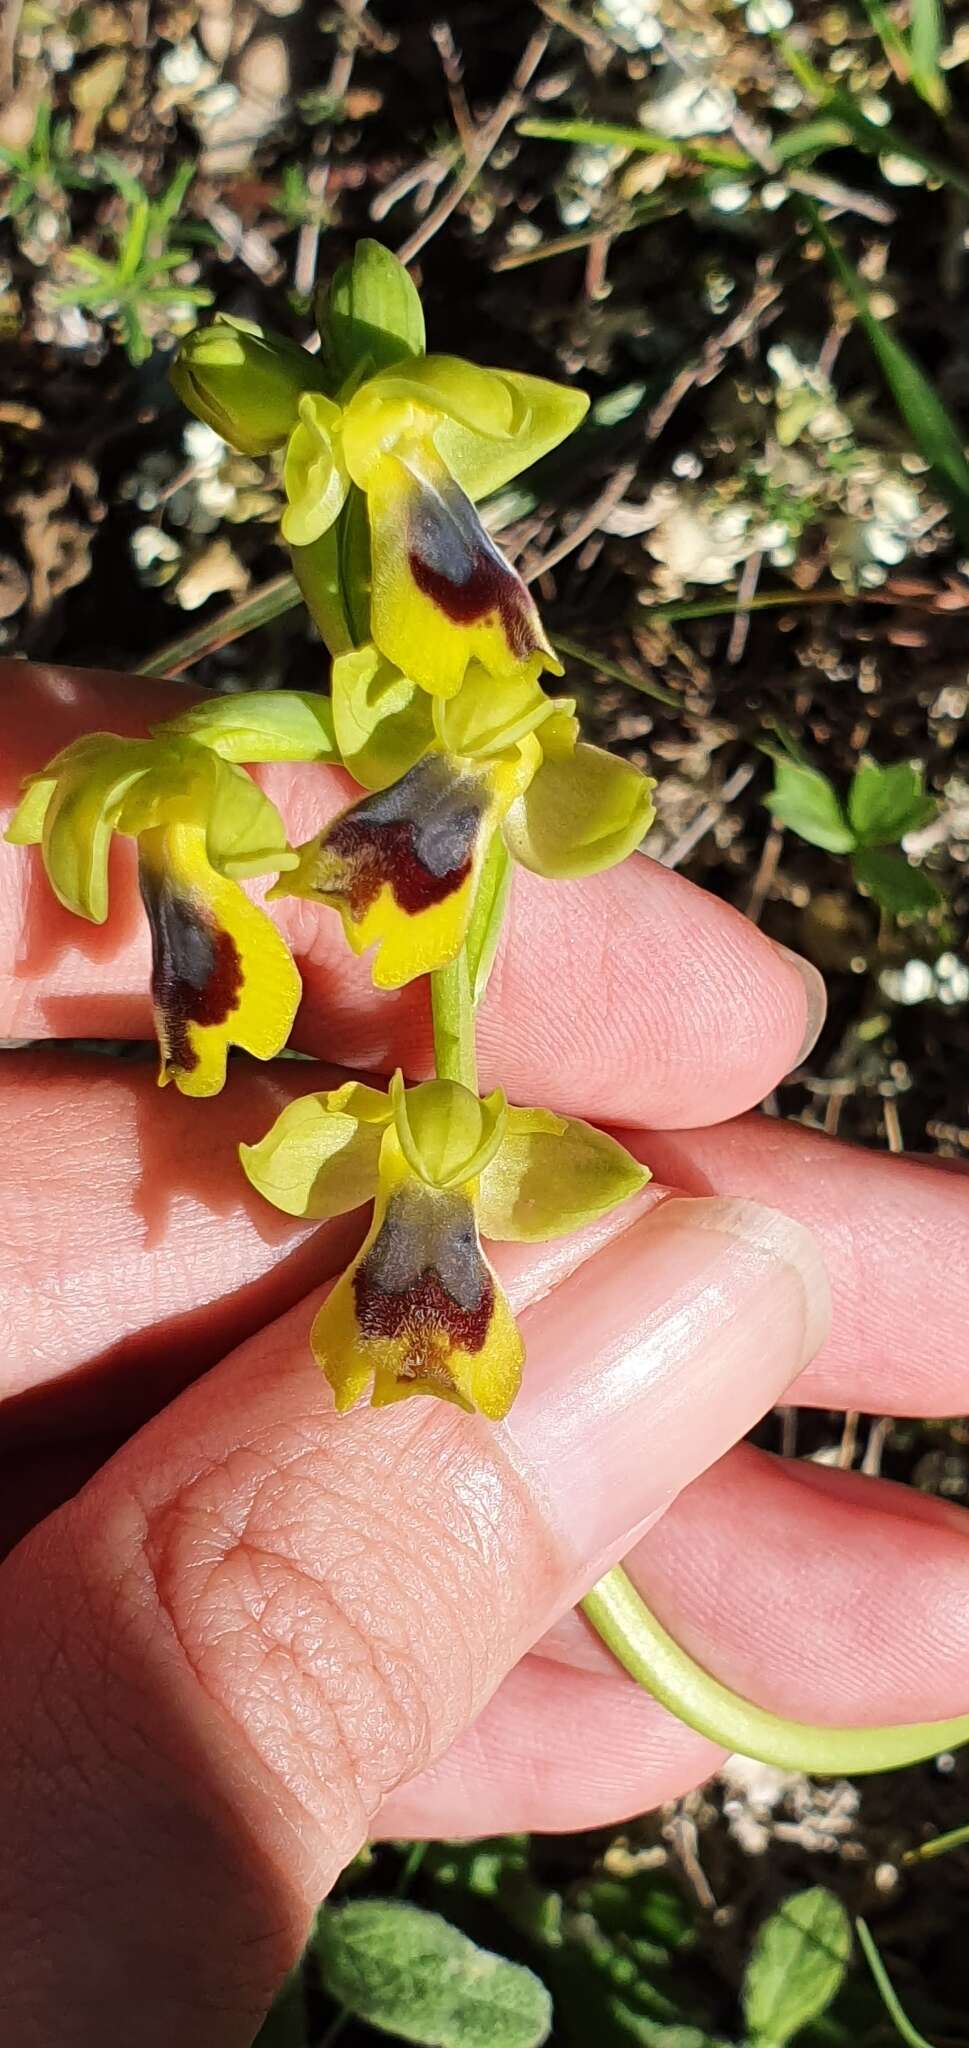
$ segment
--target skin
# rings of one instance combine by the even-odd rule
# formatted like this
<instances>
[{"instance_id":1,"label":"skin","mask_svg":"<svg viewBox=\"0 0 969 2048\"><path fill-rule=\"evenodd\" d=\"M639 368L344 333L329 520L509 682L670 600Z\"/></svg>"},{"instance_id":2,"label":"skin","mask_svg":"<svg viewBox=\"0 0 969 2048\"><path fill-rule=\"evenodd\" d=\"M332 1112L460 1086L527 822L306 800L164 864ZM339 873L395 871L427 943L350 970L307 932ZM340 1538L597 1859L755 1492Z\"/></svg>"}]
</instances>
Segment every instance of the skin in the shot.
<instances>
[{"instance_id":1,"label":"skin","mask_svg":"<svg viewBox=\"0 0 969 2048\"><path fill-rule=\"evenodd\" d=\"M969 1182L921 1163L866 1154L748 1112L796 1062L810 1029L811 977L730 909L646 860L574 886L517 878L514 916L481 1019L482 1084L621 1127L656 1178L630 1205L563 1246L495 1247L495 1261L527 1338L526 1387L499 1429L426 1400L338 1419L306 1345L312 1313L362 1234L363 1216L315 1228L277 1215L242 1180L234 1145L261 1135L284 1101L329 1071L233 1061L225 1094L202 1105L156 1091L152 1066L32 1045L0 1068L0 1293L5 1333L0 1383L0 1969L8 2034L22 2048L91 2048L132 2022L144 2048L246 2048L319 1900L366 1834L449 1834L596 1826L653 1805L705 1777L719 1756L625 1679L573 1610L582 1591L620 1557L664 1625L726 1683L783 1715L847 1724L939 1718L969 1706L969 1545L962 1510L859 1475L782 1463L737 1441L773 1401L941 1416L967 1407ZM32 852L0 846L0 1036L35 1039L147 1035L147 952L126 848L113 859L111 920L97 931L58 910ZM375 997L332 912L282 901L276 908L305 980L299 1044L375 1072L428 1070L426 992ZM19 779L84 728L138 732L186 700L174 687L9 664L2 682L1 802L11 809ZM265 776L295 840L309 836L346 796L337 774L278 769Z\"/></svg>"}]
</instances>

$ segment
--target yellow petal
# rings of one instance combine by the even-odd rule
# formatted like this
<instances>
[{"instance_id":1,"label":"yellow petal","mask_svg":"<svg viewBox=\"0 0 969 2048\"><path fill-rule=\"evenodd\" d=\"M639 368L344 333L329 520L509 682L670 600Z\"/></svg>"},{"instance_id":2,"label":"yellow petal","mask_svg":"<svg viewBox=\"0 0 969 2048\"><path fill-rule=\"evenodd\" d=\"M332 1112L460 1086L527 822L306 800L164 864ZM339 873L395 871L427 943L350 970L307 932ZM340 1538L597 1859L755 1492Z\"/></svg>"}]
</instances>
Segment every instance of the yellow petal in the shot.
<instances>
[{"instance_id":1,"label":"yellow petal","mask_svg":"<svg viewBox=\"0 0 969 2048\"><path fill-rule=\"evenodd\" d=\"M299 400L299 421L289 437L284 464L284 484L288 502L281 521L281 534L288 543L302 548L317 542L338 517L350 486L335 437L340 418L339 407L319 393L307 393Z\"/></svg>"},{"instance_id":2,"label":"yellow petal","mask_svg":"<svg viewBox=\"0 0 969 2048\"><path fill-rule=\"evenodd\" d=\"M430 698L413 682L399 673L371 644L342 655L332 664L332 708L335 739L342 762L359 783L371 790L384 789L404 775L430 747L433 739Z\"/></svg>"},{"instance_id":3,"label":"yellow petal","mask_svg":"<svg viewBox=\"0 0 969 2048\"><path fill-rule=\"evenodd\" d=\"M335 1392L337 1409L349 1409L372 1381L372 1405L383 1406L416 1394L430 1394L497 1420L506 1413L519 1387L524 1350L520 1333L479 1243L472 1188L436 1190L413 1177L394 1131L389 1129L383 1140L380 1165L381 1186L371 1230L355 1262L335 1285L314 1322L311 1339L314 1353Z\"/></svg>"},{"instance_id":4,"label":"yellow petal","mask_svg":"<svg viewBox=\"0 0 969 2048\"><path fill-rule=\"evenodd\" d=\"M459 689L470 661L476 658L490 677L521 673L534 679L545 667L561 672L528 589L488 536L473 507L430 442L411 437L375 462L367 489L372 559L372 635L377 646L400 670L433 694L449 698Z\"/></svg>"},{"instance_id":5,"label":"yellow petal","mask_svg":"<svg viewBox=\"0 0 969 2048\"><path fill-rule=\"evenodd\" d=\"M215 871L207 857L204 824L168 824L145 831L139 841L140 887L152 935L152 996L161 1055L160 1084L173 1078L181 1092L195 1096L215 1095L223 1086L229 1045L239 1046L262 1060L276 1056L287 1042L301 994L300 978L284 942L264 912L251 903L236 883Z\"/></svg>"},{"instance_id":6,"label":"yellow petal","mask_svg":"<svg viewBox=\"0 0 969 2048\"><path fill-rule=\"evenodd\" d=\"M427 413L435 445L462 489L475 501L493 493L556 446L581 423L590 402L584 393L539 377L481 367L451 356L431 355L414 362L400 363L369 380L353 403L360 413L378 406L385 419L394 407L396 417L408 402L415 416Z\"/></svg>"},{"instance_id":7,"label":"yellow petal","mask_svg":"<svg viewBox=\"0 0 969 2048\"><path fill-rule=\"evenodd\" d=\"M546 728L577 724L573 717L576 700L550 698L536 681L522 671L498 678L488 676L478 662L471 662L460 690L451 698L436 698L433 703L433 725L443 752L482 759L512 747L527 734L540 729L542 751L546 749Z\"/></svg>"}]
</instances>

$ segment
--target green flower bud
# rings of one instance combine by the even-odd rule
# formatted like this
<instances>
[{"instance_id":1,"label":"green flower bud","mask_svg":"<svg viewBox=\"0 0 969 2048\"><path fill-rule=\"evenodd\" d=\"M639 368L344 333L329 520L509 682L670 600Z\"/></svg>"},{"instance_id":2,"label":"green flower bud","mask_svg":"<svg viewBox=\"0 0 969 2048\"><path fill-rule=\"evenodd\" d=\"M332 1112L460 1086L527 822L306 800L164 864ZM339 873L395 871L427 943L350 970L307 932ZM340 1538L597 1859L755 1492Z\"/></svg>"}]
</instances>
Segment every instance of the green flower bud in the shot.
<instances>
[{"instance_id":1,"label":"green flower bud","mask_svg":"<svg viewBox=\"0 0 969 2048\"><path fill-rule=\"evenodd\" d=\"M256 457L283 445L297 421L300 395L325 389L323 370L317 360L297 344L242 320L220 314L211 325L193 330L182 343L170 373L173 387L191 412L241 452Z\"/></svg>"}]
</instances>

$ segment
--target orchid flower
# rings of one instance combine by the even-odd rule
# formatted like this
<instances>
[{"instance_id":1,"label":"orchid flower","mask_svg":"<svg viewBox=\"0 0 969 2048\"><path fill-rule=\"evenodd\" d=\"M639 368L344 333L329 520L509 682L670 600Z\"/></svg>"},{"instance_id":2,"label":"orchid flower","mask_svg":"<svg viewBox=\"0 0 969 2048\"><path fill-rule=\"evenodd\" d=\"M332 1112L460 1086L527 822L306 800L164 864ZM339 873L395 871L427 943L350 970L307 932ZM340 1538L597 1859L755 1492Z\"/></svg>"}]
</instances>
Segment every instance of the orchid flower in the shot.
<instances>
[{"instance_id":1,"label":"orchid flower","mask_svg":"<svg viewBox=\"0 0 969 2048\"><path fill-rule=\"evenodd\" d=\"M640 843L652 819L651 781L629 762L579 740L573 699L552 699L523 674L491 679L473 662L456 697L431 699L369 647L337 658L333 668L333 722L336 745L345 762L374 793L357 801L299 849L299 864L282 876L272 894L308 897L339 910L349 943L358 954L375 945L375 985L392 989L453 960L467 938L485 860L498 831L511 858L546 877L577 877L614 865Z\"/></svg>"},{"instance_id":2,"label":"orchid flower","mask_svg":"<svg viewBox=\"0 0 969 2048\"><path fill-rule=\"evenodd\" d=\"M300 979L287 947L267 915L239 888L240 879L277 873L295 863L279 813L238 762L242 758L315 758L330 744L312 699L292 693L266 693L247 714L231 699L197 707L146 740L93 732L74 742L27 782L5 836L15 844L39 844L51 888L64 907L93 923L104 923L109 909L108 858L115 833L137 841L139 885L152 943L151 994L161 1058L159 1084L172 1080L185 1095L209 1096L223 1088L229 1045L238 1045L261 1059L273 1058L287 1043L300 997Z\"/></svg>"},{"instance_id":3,"label":"orchid flower","mask_svg":"<svg viewBox=\"0 0 969 2048\"><path fill-rule=\"evenodd\" d=\"M337 1281L312 1324L311 1346L343 1412L372 1385L371 1405L384 1406L416 1394L431 1394L496 1420L508 1411L520 1382L525 1347L503 1291L481 1247L481 1234L495 1240L536 1241L567 1234L644 1186L650 1175L614 1139L586 1124L542 1110L509 1108L501 1089L482 1099L456 1082L438 1079L407 1088L397 1072L387 1092L357 1082L292 1101L260 1143L240 1146L241 1161L252 1186L286 1214L323 1220L375 1201L371 1226L355 1260Z\"/></svg>"}]
</instances>

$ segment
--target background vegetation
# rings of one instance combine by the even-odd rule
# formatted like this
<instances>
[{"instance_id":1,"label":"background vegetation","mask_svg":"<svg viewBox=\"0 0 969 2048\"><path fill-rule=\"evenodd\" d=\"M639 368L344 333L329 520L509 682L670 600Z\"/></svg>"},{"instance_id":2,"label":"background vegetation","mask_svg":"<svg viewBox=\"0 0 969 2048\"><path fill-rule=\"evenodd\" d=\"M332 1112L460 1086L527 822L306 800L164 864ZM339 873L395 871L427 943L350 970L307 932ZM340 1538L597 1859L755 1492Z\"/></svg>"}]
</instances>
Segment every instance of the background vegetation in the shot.
<instances>
[{"instance_id":1,"label":"background vegetation","mask_svg":"<svg viewBox=\"0 0 969 2048\"><path fill-rule=\"evenodd\" d=\"M924 0L815 5L729 0L349 0L322 12L297 0L96 0L80 5L9 4L0 36L0 428L0 644L37 658L185 673L220 689L322 683L322 659L289 592L273 539L279 476L186 420L165 382L169 349L208 304L306 336L313 285L367 231L416 264L434 346L583 382L595 401L581 436L489 507L503 545L534 580L590 724L661 775L653 853L729 899L824 969L831 1011L820 1046L766 1107L877 1146L967 1157L969 777L965 611L969 605L969 364L964 343L969 182L969 11ZM908 1866L902 1856L967 1814L969 1769L963 1756L884 1780L821 1786L741 1764L690 1799L610 1835L381 1851L357 1864L263 2038L280 2045L378 2038L348 2007L412 2040L519 2048L547 2036L548 2001L532 1981L487 1961L415 1906L537 1974L554 1997L554 2041L701 2048L709 2041L876 2043L892 2024L851 1943L850 1915L867 1914L910 2014L939 2041L965 2037L967 1852ZM822 1415L766 1423L761 1440L966 1498L968 1428ZM397 1981L376 1981L373 1957L403 1957Z\"/></svg>"}]
</instances>

